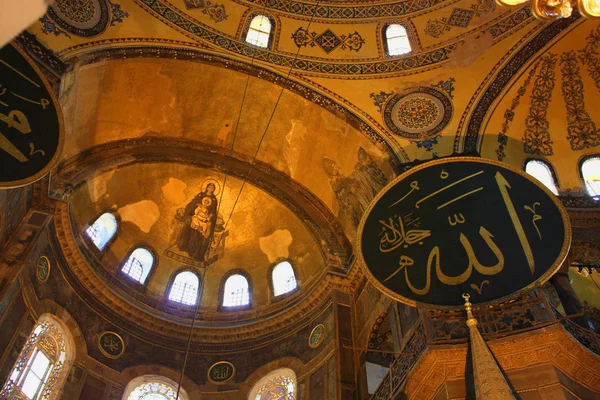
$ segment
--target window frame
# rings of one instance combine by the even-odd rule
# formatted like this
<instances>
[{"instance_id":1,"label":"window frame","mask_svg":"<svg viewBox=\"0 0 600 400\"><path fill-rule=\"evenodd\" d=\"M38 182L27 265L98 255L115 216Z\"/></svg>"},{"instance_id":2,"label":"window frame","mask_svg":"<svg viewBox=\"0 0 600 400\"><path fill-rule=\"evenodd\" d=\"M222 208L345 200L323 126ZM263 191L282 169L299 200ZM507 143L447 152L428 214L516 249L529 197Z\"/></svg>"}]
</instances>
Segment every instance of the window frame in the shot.
<instances>
[{"instance_id":1,"label":"window frame","mask_svg":"<svg viewBox=\"0 0 600 400\"><path fill-rule=\"evenodd\" d=\"M123 277L126 284L132 285L137 288L142 288L146 289L150 280L154 274L157 265L159 260L158 254L153 247L146 243L138 243L133 245L128 252L119 265L117 272L117 275ZM153 256L153 261L149 271L143 284L136 280L124 271L123 272L123 268L135 250L136 250L141 248L148 251Z\"/></svg>"},{"instance_id":2,"label":"window frame","mask_svg":"<svg viewBox=\"0 0 600 400\"><path fill-rule=\"evenodd\" d=\"M596 158L600 159L600 153L595 153L591 154L587 154L581 157L578 162L577 166L580 179L583 186L583 192L585 196L586 196L596 203L600 203L600 194L598 200L594 199L594 197L589 193L583 173L583 165L587 160L591 159Z\"/></svg>"},{"instance_id":3,"label":"window frame","mask_svg":"<svg viewBox=\"0 0 600 400\"><path fill-rule=\"evenodd\" d=\"M253 308L253 291L252 280L249 274L245 270L239 269L235 269L227 272L223 277L220 284L219 291L219 296L218 311L237 311L251 309ZM246 280L248 284L249 299L249 303L247 305L237 306L227 306L223 305L225 298L225 285L228 279L234 275L242 275Z\"/></svg>"},{"instance_id":4,"label":"window frame","mask_svg":"<svg viewBox=\"0 0 600 400\"><path fill-rule=\"evenodd\" d=\"M172 273L170 277L164 293L164 301L170 306L187 310L194 309L201 306L202 295L203 285L202 277L193 268L189 267L184 267L176 270ZM197 299L196 304L187 304L170 299L169 296L173 285L178 275L184 272L190 272L194 274L198 279L198 288Z\"/></svg>"},{"instance_id":5,"label":"window frame","mask_svg":"<svg viewBox=\"0 0 600 400\"><path fill-rule=\"evenodd\" d=\"M381 24L380 31L380 35L382 42L382 47L384 51L384 56L386 59L391 58L398 58L413 55L420 46L420 44L413 33L413 27L409 22L400 20L389 20ZM392 25L400 25L405 29L411 50L407 53L396 55L390 55L387 37L387 29Z\"/></svg>"},{"instance_id":6,"label":"window frame","mask_svg":"<svg viewBox=\"0 0 600 400\"><path fill-rule=\"evenodd\" d=\"M526 170L527 164L532 161L539 162L543 163L549 170L554 184L558 193L556 196L559 196L561 192L561 187L559 183L558 178L556 174L553 166L548 160L541 158L532 157L528 157L523 161L522 170L530 176L536 178L532 175L527 173ZM543 183L536 179L540 183L545 187L547 187Z\"/></svg>"},{"instance_id":7,"label":"window frame","mask_svg":"<svg viewBox=\"0 0 600 400\"><path fill-rule=\"evenodd\" d=\"M81 232L82 239L84 244L87 249L93 253L96 257L100 259L108 252L112 245L117 239L120 233L121 229L121 219L118 213L114 209L110 208L102 211L98 215L85 225ZM117 226L116 230L112 237L106 242L106 244L102 250L98 248L89 235L88 236L87 229L90 227L104 214L111 214L115 219Z\"/></svg>"},{"instance_id":8,"label":"window frame","mask_svg":"<svg viewBox=\"0 0 600 400\"><path fill-rule=\"evenodd\" d=\"M267 278L270 289L271 302L276 302L293 295L299 291L301 287L299 277L292 261L288 258L279 259L270 265L268 272ZM277 265L283 262L288 262L291 266L296 282L296 288L288 292L279 295L275 295L274 285L273 278L273 271Z\"/></svg>"},{"instance_id":9,"label":"window frame","mask_svg":"<svg viewBox=\"0 0 600 400\"><path fill-rule=\"evenodd\" d=\"M244 43L244 45L251 46L254 48L264 50L273 50L278 42L278 26L279 28L278 19L274 15L261 9L262 10L248 10L242 18L243 23L239 30L238 37L240 41ZM267 45L267 47L261 47L247 42L246 39L252 20L258 15L261 15L267 18L271 24L271 28Z\"/></svg>"}]
</instances>

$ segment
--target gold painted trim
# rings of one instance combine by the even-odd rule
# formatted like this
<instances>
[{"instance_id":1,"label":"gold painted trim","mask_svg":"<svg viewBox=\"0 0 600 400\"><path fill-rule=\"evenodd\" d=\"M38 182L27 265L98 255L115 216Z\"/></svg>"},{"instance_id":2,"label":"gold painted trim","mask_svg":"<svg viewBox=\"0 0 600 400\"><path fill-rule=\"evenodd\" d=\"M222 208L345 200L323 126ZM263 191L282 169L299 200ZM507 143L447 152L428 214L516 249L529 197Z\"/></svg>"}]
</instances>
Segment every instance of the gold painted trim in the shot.
<instances>
[{"instance_id":1,"label":"gold painted trim","mask_svg":"<svg viewBox=\"0 0 600 400\"><path fill-rule=\"evenodd\" d=\"M219 361L210 366L207 372L207 378L209 382L216 385L220 385L224 384L230 380L235 376L236 371L235 366L231 363L227 361ZM231 375L227 380L219 382L211 380L210 374L211 370L216 366L221 364L225 364L230 365L233 371Z\"/></svg>"},{"instance_id":2,"label":"gold painted trim","mask_svg":"<svg viewBox=\"0 0 600 400\"><path fill-rule=\"evenodd\" d=\"M59 129L58 134L58 145L55 153L44 168L33 175L23 179L15 181L5 182L0 181L0 188L4 189L8 189L21 187L37 181L47 175L57 164L62 153L64 142L64 124L62 111L58 100L52 88L47 81L43 73L32 59L17 45L11 42L9 44L21 54L35 71L46 89L55 108L58 121L58 125Z\"/></svg>"},{"instance_id":3,"label":"gold painted trim","mask_svg":"<svg viewBox=\"0 0 600 400\"><path fill-rule=\"evenodd\" d=\"M47 256L41 256L38 260L36 264L36 276L39 282L44 283L49 279L51 268L51 263ZM48 267L48 272L46 278L47 279L41 279L41 278L39 274L39 263L41 259L45 259L47 263Z\"/></svg>"},{"instance_id":4,"label":"gold painted trim","mask_svg":"<svg viewBox=\"0 0 600 400\"><path fill-rule=\"evenodd\" d=\"M117 359L121 357L124 353L125 351L125 344L121 336L115 332L111 331L104 331L98 336L97 343L99 349L104 356L110 359ZM117 355L112 355L106 352L103 348L101 344L101 339L105 334L109 334L109 333L114 335L118 338L121 343L122 347L122 351Z\"/></svg>"},{"instance_id":5,"label":"gold painted trim","mask_svg":"<svg viewBox=\"0 0 600 400\"><path fill-rule=\"evenodd\" d=\"M437 309L460 309L463 305L447 306L419 302L402 296L381 284L372 274L366 264L362 250L362 234L366 220L377 202L394 186L414 173L431 166L456 162L475 162L492 165L507 169L524 177L541 189L547 194L557 207L561 215L564 226L564 241L561 250L554 263L540 278L523 288L506 296L491 301L473 304L477 306L486 305L494 305L511 299L542 285L550 279L558 270L566 259L571 245L572 234L570 220L567 211L558 198L540 182L533 178L525 172L510 165L494 160L471 156L469 157L451 157L430 161L410 169L396 178L382 189L374 198L364 213L357 231L357 251L361 270L372 285L387 296L395 300L414 307Z\"/></svg>"},{"instance_id":6,"label":"gold painted trim","mask_svg":"<svg viewBox=\"0 0 600 400\"><path fill-rule=\"evenodd\" d=\"M308 339L308 344L310 348L315 348L319 347L324 340L327 332L325 326L322 324L318 324L312 329ZM319 327L323 327L323 334L317 343L313 345L311 345L311 339L314 333Z\"/></svg>"}]
</instances>

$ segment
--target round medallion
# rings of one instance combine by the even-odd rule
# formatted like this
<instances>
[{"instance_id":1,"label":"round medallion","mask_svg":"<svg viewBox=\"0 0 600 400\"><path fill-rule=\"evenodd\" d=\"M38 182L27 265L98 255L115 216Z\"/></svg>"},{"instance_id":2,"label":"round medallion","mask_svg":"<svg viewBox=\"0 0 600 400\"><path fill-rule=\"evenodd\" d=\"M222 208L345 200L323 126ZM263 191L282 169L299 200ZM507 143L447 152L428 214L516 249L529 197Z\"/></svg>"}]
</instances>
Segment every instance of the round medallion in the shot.
<instances>
[{"instance_id":1,"label":"round medallion","mask_svg":"<svg viewBox=\"0 0 600 400\"><path fill-rule=\"evenodd\" d=\"M114 332L108 331L104 331L98 338L98 345L101 352L105 357L113 359L117 359L121 357L125 350L125 344L121 336Z\"/></svg>"},{"instance_id":2,"label":"round medallion","mask_svg":"<svg viewBox=\"0 0 600 400\"><path fill-rule=\"evenodd\" d=\"M400 136L407 139L420 141L433 139L441 133L442 129L446 127L451 119L453 111L452 104L449 97L444 93L438 90L427 87L418 87L406 93L393 95L386 103L383 109L383 116L385 124L391 131Z\"/></svg>"},{"instance_id":3,"label":"round medallion","mask_svg":"<svg viewBox=\"0 0 600 400\"><path fill-rule=\"evenodd\" d=\"M235 374L235 367L230 362L224 361L219 361L211 366L208 371L207 376L208 380L212 383L218 385L223 384L232 379Z\"/></svg>"},{"instance_id":4,"label":"round medallion","mask_svg":"<svg viewBox=\"0 0 600 400\"><path fill-rule=\"evenodd\" d=\"M38 259L37 264L37 277L40 282L45 282L48 280L50 273L50 263L49 259L45 256L42 256Z\"/></svg>"},{"instance_id":5,"label":"round medallion","mask_svg":"<svg viewBox=\"0 0 600 400\"><path fill-rule=\"evenodd\" d=\"M315 326L311 332L309 336L308 343L309 347L313 348L317 348L323 341L325 337L325 326L322 324L318 324L320 325Z\"/></svg>"},{"instance_id":6,"label":"round medallion","mask_svg":"<svg viewBox=\"0 0 600 400\"><path fill-rule=\"evenodd\" d=\"M107 28L109 20L109 12L107 4L105 0L56 0L54 4L48 9L48 14L60 27L69 32L79 36L88 37L97 35L101 33Z\"/></svg>"},{"instance_id":7,"label":"round medallion","mask_svg":"<svg viewBox=\"0 0 600 400\"><path fill-rule=\"evenodd\" d=\"M463 306L464 302L463 294L468 293L473 304L492 304L512 298L546 282L564 262L571 243L571 229L567 212L558 198L541 183L523 171L493 160L471 157L449 157L422 164L409 170L397 178L379 193L365 213L358 230L358 251L363 271L371 284L390 297L410 305L440 309Z\"/></svg>"}]
</instances>

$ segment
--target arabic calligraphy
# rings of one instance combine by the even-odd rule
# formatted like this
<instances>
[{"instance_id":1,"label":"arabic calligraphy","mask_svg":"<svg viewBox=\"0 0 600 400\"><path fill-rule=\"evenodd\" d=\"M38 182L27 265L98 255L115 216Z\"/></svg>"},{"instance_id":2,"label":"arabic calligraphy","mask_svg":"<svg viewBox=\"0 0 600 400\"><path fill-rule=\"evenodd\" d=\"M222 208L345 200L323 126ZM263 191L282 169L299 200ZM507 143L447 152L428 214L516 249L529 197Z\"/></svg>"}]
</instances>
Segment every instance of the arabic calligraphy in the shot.
<instances>
[{"instance_id":1,"label":"arabic calligraphy","mask_svg":"<svg viewBox=\"0 0 600 400\"><path fill-rule=\"evenodd\" d=\"M22 185L28 183L27 179L35 180L49 170L57 160L57 154L61 142L61 123L52 92L44 82L40 74L22 52L12 45L8 45L0 50L0 186Z\"/></svg>"},{"instance_id":2,"label":"arabic calligraphy","mask_svg":"<svg viewBox=\"0 0 600 400\"><path fill-rule=\"evenodd\" d=\"M368 272L367 276L375 279L376 286L398 300L417 301L423 304L460 305L460 293L469 292L482 303L510 295L541 279L547 279L562 261L568 248L567 217L559 202L541 186L524 173L490 160L469 157L435 161L412 169L400 177L381 194L367 212L361 224L359 248Z\"/></svg>"},{"instance_id":3,"label":"arabic calligraphy","mask_svg":"<svg viewBox=\"0 0 600 400\"><path fill-rule=\"evenodd\" d=\"M234 365L230 363L225 361L221 361L214 364L209 368L208 373L208 377L211 382L217 384L221 384L226 382L232 378L235 374L235 370Z\"/></svg>"},{"instance_id":4,"label":"arabic calligraphy","mask_svg":"<svg viewBox=\"0 0 600 400\"><path fill-rule=\"evenodd\" d=\"M119 335L113 332L105 332L100 335L98 343L101 351L106 357L111 358L118 358L124 353L125 347L123 340Z\"/></svg>"}]
</instances>

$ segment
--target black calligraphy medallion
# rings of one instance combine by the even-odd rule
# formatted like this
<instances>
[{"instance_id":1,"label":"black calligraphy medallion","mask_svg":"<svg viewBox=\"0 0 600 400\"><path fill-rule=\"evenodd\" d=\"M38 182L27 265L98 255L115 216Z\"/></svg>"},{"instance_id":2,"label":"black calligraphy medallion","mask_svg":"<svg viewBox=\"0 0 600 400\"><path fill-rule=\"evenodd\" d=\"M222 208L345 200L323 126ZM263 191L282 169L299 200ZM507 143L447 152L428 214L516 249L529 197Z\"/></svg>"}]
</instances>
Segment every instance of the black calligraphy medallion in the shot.
<instances>
[{"instance_id":1,"label":"black calligraphy medallion","mask_svg":"<svg viewBox=\"0 0 600 400\"><path fill-rule=\"evenodd\" d=\"M35 65L22 51L12 44L0 49L0 188L23 186L35 181L48 173L58 160L63 145L63 121L58 103L51 88Z\"/></svg>"},{"instance_id":2,"label":"black calligraphy medallion","mask_svg":"<svg viewBox=\"0 0 600 400\"><path fill-rule=\"evenodd\" d=\"M235 367L230 363L226 361L221 361L212 365L209 369L207 375L209 381L214 384L222 384L232 379L235 374Z\"/></svg>"},{"instance_id":3,"label":"black calligraphy medallion","mask_svg":"<svg viewBox=\"0 0 600 400\"><path fill-rule=\"evenodd\" d=\"M116 359L122 356L125 350L125 344L121 336L114 332L106 331L99 336L98 341L99 348L102 354L107 357L112 359Z\"/></svg>"},{"instance_id":4,"label":"black calligraphy medallion","mask_svg":"<svg viewBox=\"0 0 600 400\"><path fill-rule=\"evenodd\" d=\"M477 304L501 300L518 294L548 280L564 261L571 242L571 229L566 211L555 196L539 182L522 171L496 161L471 157L461 157L433 161L414 168L399 177L380 193L365 214L359 228L359 249L363 262L363 268L371 283L390 297L408 304L439 308L461 306L464 302L461 294L470 293L472 303Z\"/></svg>"},{"instance_id":5,"label":"black calligraphy medallion","mask_svg":"<svg viewBox=\"0 0 600 400\"><path fill-rule=\"evenodd\" d=\"M45 256L41 256L38 260L37 265L37 277L41 282L45 282L48 280L50 273L50 263L49 259Z\"/></svg>"},{"instance_id":6,"label":"black calligraphy medallion","mask_svg":"<svg viewBox=\"0 0 600 400\"><path fill-rule=\"evenodd\" d=\"M317 348L323 341L325 337L325 326L322 324L318 324L320 325L315 326L311 332L309 336L308 343L309 347L313 348Z\"/></svg>"}]
</instances>

